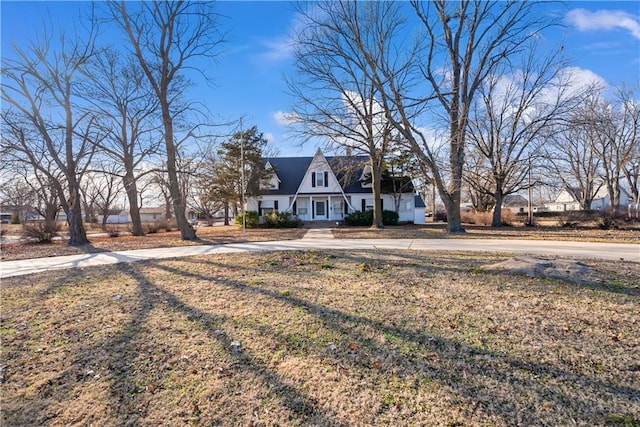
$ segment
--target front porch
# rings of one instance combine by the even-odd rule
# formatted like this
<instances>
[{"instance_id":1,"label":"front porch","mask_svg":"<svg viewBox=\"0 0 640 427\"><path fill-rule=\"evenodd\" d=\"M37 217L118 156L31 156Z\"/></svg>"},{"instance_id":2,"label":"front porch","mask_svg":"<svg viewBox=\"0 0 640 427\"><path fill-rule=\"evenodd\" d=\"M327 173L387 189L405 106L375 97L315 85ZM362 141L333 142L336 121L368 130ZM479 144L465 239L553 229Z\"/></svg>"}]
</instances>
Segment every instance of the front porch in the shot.
<instances>
[{"instance_id":1,"label":"front porch","mask_svg":"<svg viewBox=\"0 0 640 427\"><path fill-rule=\"evenodd\" d=\"M345 216L349 213L349 201L342 195L300 195L291 200L291 209L292 213L305 222L326 222L335 224L336 221L343 221Z\"/></svg>"}]
</instances>

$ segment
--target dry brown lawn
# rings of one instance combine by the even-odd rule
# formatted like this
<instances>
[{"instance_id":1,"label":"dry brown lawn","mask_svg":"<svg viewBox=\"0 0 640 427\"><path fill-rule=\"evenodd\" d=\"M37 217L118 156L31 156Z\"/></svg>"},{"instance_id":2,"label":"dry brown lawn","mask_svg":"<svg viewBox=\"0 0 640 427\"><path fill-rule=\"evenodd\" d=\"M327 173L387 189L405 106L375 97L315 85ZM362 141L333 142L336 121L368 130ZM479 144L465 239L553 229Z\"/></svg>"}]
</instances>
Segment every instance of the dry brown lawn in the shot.
<instances>
[{"instance_id":1,"label":"dry brown lawn","mask_svg":"<svg viewBox=\"0 0 640 427\"><path fill-rule=\"evenodd\" d=\"M185 241L180 238L180 233L176 230L168 232L162 230L156 233L138 237L125 234L114 237L103 236L99 237L90 236L90 244L77 247L68 246L65 241L57 241L47 244L3 244L0 259L5 260L11 260L79 254L86 253L166 247L173 247L189 245L221 244L247 242L298 239L303 237L307 230L302 228L292 229L248 229L244 231L236 225L231 226L202 227L197 230L198 241ZM91 232L99 233L101 229L97 228Z\"/></svg>"},{"instance_id":2,"label":"dry brown lawn","mask_svg":"<svg viewBox=\"0 0 640 427\"><path fill-rule=\"evenodd\" d=\"M577 282L509 275L489 268L508 257L487 254L308 251L217 255L52 272L2 280L2 342L2 426L71 425L243 425L392 426L640 425L640 264L613 262L587 263L589 273Z\"/></svg>"}]
</instances>

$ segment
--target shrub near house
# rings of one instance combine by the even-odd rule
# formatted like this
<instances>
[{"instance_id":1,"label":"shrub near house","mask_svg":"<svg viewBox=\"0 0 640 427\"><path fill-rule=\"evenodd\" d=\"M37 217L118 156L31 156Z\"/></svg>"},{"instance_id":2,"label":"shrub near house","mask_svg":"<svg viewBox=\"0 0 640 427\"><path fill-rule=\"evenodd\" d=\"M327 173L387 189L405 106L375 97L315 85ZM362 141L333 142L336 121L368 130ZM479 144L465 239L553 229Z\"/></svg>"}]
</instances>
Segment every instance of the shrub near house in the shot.
<instances>
[{"instance_id":1,"label":"shrub near house","mask_svg":"<svg viewBox=\"0 0 640 427\"><path fill-rule=\"evenodd\" d=\"M346 225L353 226L371 226L373 223L373 210L368 210L363 212L361 211L356 211L346 216L344 220ZM392 225L398 225L399 214L394 211L384 210L382 214L383 225L387 226Z\"/></svg>"},{"instance_id":2,"label":"shrub near house","mask_svg":"<svg viewBox=\"0 0 640 427\"><path fill-rule=\"evenodd\" d=\"M259 217L257 211L248 211L244 214L237 215L236 224L241 226L244 224L248 228L296 228L302 226L302 221L294 216L289 212L271 212ZM245 219L243 222L243 215Z\"/></svg>"}]
</instances>

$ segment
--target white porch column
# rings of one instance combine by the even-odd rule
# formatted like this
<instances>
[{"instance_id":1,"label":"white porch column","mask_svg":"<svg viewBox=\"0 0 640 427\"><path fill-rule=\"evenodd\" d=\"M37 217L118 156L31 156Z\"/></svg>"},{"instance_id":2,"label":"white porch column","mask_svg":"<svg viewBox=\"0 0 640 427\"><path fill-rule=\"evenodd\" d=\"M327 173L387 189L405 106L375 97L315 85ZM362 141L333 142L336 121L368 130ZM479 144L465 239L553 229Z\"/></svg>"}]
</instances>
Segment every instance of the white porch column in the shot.
<instances>
[{"instance_id":1,"label":"white porch column","mask_svg":"<svg viewBox=\"0 0 640 427\"><path fill-rule=\"evenodd\" d=\"M310 205L311 210L310 211L311 216L310 214L311 221L313 221L315 216L315 208L313 204L313 196L311 195L309 195Z\"/></svg>"},{"instance_id":2,"label":"white porch column","mask_svg":"<svg viewBox=\"0 0 640 427\"><path fill-rule=\"evenodd\" d=\"M333 208L331 200L331 195L329 195L328 198L327 214L327 218L328 220L332 220L333 215L332 214Z\"/></svg>"}]
</instances>

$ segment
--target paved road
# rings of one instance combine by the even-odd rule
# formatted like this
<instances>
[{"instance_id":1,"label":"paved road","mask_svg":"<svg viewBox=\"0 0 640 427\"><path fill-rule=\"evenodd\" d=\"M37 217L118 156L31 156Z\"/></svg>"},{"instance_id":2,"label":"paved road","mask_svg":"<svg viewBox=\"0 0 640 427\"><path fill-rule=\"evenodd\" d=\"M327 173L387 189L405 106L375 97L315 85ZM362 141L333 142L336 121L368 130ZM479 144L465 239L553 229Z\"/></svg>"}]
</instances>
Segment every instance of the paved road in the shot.
<instances>
[{"instance_id":1,"label":"paved road","mask_svg":"<svg viewBox=\"0 0 640 427\"><path fill-rule=\"evenodd\" d=\"M584 259L622 260L640 263L640 245L559 241L502 240L458 239L422 239L418 240L406 239L334 239L329 232L311 230L305 238L298 240L194 246L135 250L99 253L0 262L0 278L30 274L50 270L63 269L139 261L147 259L160 259L201 255L246 252L313 249L376 250L384 249L436 251L481 251L548 256L557 256Z\"/></svg>"}]
</instances>

